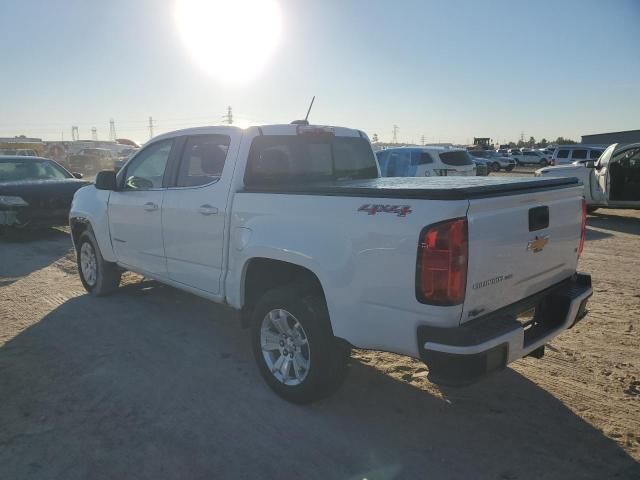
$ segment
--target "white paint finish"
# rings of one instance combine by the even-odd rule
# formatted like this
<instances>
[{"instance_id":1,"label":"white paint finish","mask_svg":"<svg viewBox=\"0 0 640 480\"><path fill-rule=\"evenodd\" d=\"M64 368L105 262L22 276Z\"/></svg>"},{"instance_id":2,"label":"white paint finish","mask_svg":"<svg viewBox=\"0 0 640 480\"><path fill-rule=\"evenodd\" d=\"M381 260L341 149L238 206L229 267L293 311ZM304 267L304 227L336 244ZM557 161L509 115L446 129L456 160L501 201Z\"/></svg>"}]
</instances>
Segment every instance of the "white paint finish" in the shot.
<instances>
[{"instance_id":1,"label":"white paint finish","mask_svg":"<svg viewBox=\"0 0 640 480\"><path fill-rule=\"evenodd\" d=\"M223 127L208 129L207 134L221 134L230 136L230 143L227 156L221 177L218 181L207 185L195 187L172 188L166 189L162 211L162 234L164 241L168 275L173 280L212 294L219 294L221 289L221 279L224 267L224 248L227 232L226 228L229 191L239 145L242 137L240 132Z\"/></svg>"},{"instance_id":2,"label":"white paint finish","mask_svg":"<svg viewBox=\"0 0 640 480\"><path fill-rule=\"evenodd\" d=\"M466 295L462 319L463 323L534 294L569 277L576 271L580 229L582 220L581 187L556 189L511 196L471 200L468 214L469 254ZM528 210L540 206L547 206L549 210L549 227L529 233ZM527 249L528 243L542 236L547 237L549 241L542 251L536 252ZM500 277L508 277L501 281L474 289L472 285L482 282L487 282ZM478 312L474 316L469 312Z\"/></svg>"},{"instance_id":3,"label":"white paint finish","mask_svg":"<svg viewBox=\"0 0 640 480\"><path fill-rule=\"evenodd\" d=\"M111 192L107 191L97 190L94 185L88 185L76 191L71 204L69 217L72 219L82 219L88 221L91 225L102 256L106 261L115 262L116 258L112 247L109 230L107 205Z\"/></svg>"},{"instance_id":4,"label":"white paint finish","mask_svg":"<svg viewBox=\"0 0 640 480\"><path fill-rule=\"evenodd\" d=\"M134 270L138 269L160 276L167 276L167 271L162 232L161 214L164 192L163 188L156 190L127 190L111 192L108 206L109 226L114 254L118 262L128 265ZM149 210L150 204L156 207Z\"/></svg>"}]
</instances>

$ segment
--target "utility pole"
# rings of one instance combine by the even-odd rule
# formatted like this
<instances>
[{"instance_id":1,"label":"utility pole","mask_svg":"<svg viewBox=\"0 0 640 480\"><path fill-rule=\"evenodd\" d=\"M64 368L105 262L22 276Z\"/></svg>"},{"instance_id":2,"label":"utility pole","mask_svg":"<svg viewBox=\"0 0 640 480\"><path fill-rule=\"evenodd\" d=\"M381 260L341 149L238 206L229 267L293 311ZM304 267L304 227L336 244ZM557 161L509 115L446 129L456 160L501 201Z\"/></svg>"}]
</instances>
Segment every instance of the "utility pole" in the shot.
<instances>
[{"instance_id":1,"label":"utility pole","mask_svg":"<svg viewBox=\"0 0 640 480\"><path fill-rule=\"evenodd\" d=\"M398 130L399 132L399 127L396 125L394 125L393 128L393 143L398 143L397 136Z\"/></svg>"},{"instance_id":2,"label":"utility pole","mask_svg":"<svg viewBox=\"0 0 640 480\"><path fill-rule=\"evenodd\" d=\"M95 126L91 128L91 133L92 139L93 141L97 141L98 139L97 133L97 129Z\"/></svg>"},{"instance_id":3,"label":"utility pole","mask_svg":"<svg viewBox=\"0 0 640 480\"><path fill-rule=\"evenodd\" d=\"M114 119L110 119L110 128L109 139L112 141L116 141L117 136L115 127L115 123Z\"/></svg>"},{"instance_id":4,"label":"utility pole","mask_svg":"<svg viewBox=\"0 0 640 480\"><path fill-rule=\"evenodd\" d=\"M231 125L233 124L233 120L232 107L230 106L228 106L227 110L227 114L222 117L224 123Z\"/></svg>"},{"instance_id":5,"label":"utility pole","mask_svg":"<svg viewBox=\"0 0 640 480\"><path fill-rule=\"evenodd\" d=\"M79 133L78 126L72 126L72 141L78 141L79 139Z\"/></svg>"},{"instance_id":6,"label":"utility pole","mask_svg":"<svg viewBox=\"0 0 640 480\"><path fill-rule=\"evenodd\" d=\"M153 138L154 134L153 129L153 120L151 116L149 118L148 129L149 127L149 139Z\"/></svg>"}]
</instances>

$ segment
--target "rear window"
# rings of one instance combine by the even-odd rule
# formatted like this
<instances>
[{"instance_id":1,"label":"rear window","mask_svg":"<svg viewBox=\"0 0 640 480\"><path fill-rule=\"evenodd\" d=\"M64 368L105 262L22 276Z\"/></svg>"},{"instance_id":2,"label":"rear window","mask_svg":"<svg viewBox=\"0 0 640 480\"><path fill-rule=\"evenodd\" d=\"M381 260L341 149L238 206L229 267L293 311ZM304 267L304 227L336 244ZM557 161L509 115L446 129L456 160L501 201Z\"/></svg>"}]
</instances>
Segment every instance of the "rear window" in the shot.
<instances>
[{"instance_id":1,"label":"rear window","mask_svg":"<svg viewBox=\"0 0 640 480\"><path fill-rule=\"evenodd\" d=\"M473 165L471 157L466 151L453 151L451 152L444 152L439 154L440 158L445 164L455 166Z\"/></svg>"},{"instance_id":2,"label":"rear window","mask_svg":"<svg viewBox=\"0 0 640 480\"><path fill-rule=\"evenodd\" d=\"M569 154L569 150L559 150L557 156L557 158L568 158Z\"/></svg>"},{"instance_id":3,"label":"rear window","mask_svg":"<svg viewBox=\"0 0 640 480\"><path fill-rule=\"evenodd\" d=\"M576 160L581 159L586 159L587 157L587 150L585 149L575 149L577 150L573 150L572 159Z\"/></svg>"},{"instance_id":4,"label":"rear window","mask_svg":"<svg viewBox=\"0 0 640 480\"><path fill-rule=\"evenodd\" d=\"M346 137L327 135L268 135L257 137L253 140L244 179L245 185L250 186L283 185L324 181L378 178L378 167L369 143L364 138Z\"/></svg>"}]
</instances>

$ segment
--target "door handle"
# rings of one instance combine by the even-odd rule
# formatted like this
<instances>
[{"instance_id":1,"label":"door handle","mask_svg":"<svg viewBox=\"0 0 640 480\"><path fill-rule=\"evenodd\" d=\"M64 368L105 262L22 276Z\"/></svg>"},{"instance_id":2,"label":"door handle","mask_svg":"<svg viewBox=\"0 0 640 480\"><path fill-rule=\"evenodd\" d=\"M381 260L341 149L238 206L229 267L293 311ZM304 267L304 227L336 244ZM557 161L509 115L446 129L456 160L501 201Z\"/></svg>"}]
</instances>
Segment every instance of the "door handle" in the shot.
<instances>
[{"instance_id":1,"label":"door handle","mask_svg":"<svg viewBox=\"0 0 640 480\"><path fill-rule=\"evenodd\" d=\"M210 215L217 214L219 209L208 204L205 204L200 206L198 210L200 214L205 215Z\"/></svg>"},{"instance_id":2,"label":"door handle","mask_svg":"<svg viewBox=\"0 0 640 480\"><path fill-rule=\"evenodd\" d=\"M152 202L148 202L144 204L144 210L149 211L155 211L159 209L158 205Z\"/></svg>"}]
</instances>

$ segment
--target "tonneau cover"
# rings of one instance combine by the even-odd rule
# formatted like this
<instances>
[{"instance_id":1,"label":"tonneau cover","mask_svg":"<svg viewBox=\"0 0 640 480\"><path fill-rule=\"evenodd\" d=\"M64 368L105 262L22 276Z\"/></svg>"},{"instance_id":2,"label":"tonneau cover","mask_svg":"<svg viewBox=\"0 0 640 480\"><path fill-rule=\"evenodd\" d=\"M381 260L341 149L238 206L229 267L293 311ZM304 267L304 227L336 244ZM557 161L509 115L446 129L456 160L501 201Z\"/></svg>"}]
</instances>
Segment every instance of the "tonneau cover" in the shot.
<instances>
[{"instance_id":1,"label":"tonneau cover","mask_svg":"<svg viewBox=\"0 0 640 480\"><path fill-rule=\"evenodd\" d=\"M249 193L265 193L340 196L373 197L383 197L436 200L460 200L519 194L534 191L563 188L581 184L577 178L480 177L431 177L427 178L407 177L385 177L362 180L349 180L307 184L303 183L282 185L278 184L256 187L247 187L242 191Z\"/></svg>"}]
</instances>

